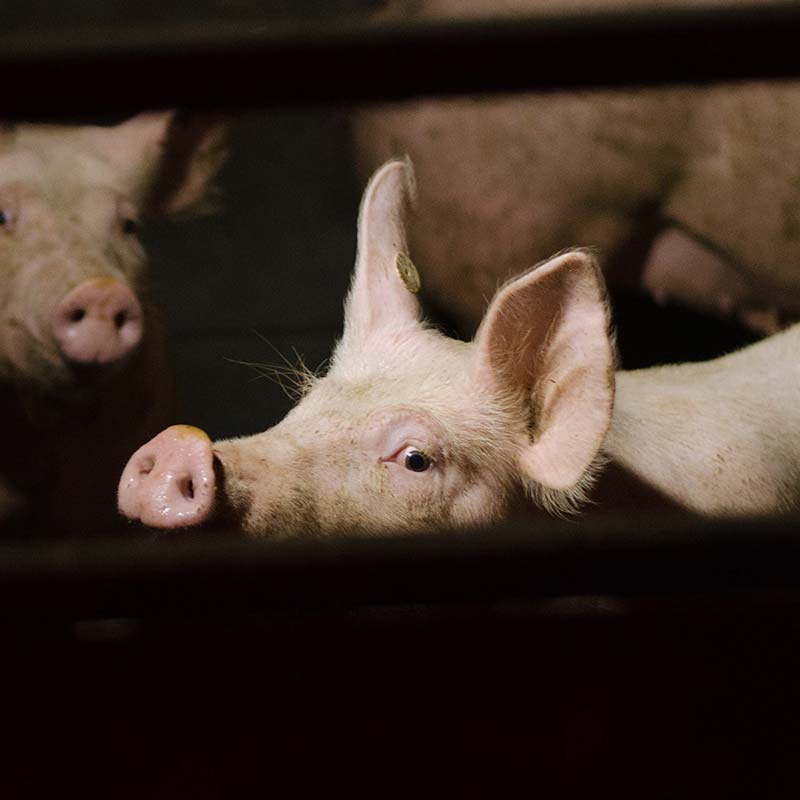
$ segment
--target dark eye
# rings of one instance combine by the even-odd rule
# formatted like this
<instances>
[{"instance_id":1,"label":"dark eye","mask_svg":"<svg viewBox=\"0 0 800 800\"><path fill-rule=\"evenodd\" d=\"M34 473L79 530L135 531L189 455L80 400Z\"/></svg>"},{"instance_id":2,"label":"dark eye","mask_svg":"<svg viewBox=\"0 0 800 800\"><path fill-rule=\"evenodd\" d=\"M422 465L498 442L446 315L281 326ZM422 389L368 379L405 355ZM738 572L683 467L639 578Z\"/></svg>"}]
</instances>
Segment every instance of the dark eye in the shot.
<instances>
[{"instance_id":1,"label":"dark eye","mask_svg":"<svg viewBox=\"0 0 800 800\"><path fill-rule=\"evenodd\" d=\"M424 472L431 466L432 462L429 456L419 450L410 447L406 452L404 459L404 464L407 469L414 472Z\"/></svg>"},{"instance_id":2,"label":"dark eye","mask_svg":"<svg viewBox=\"0 0 800 800\"><path fill-rule=\"evenodd\" d=\"M139 229L139 223L135 219L127 217L122 220L122 229L124 233L129 235L136 234Z\"/></svg>"},{"instance_id":3,"label":"dark eye","mask_svg":"<svg viewBox=\"0 0 800 800\"><path fill-rule=\"evenodd\" d=\"M6 213L4 211L0 210L0 226L5 225L8 220Z\"/></svg>"}]
</instances>

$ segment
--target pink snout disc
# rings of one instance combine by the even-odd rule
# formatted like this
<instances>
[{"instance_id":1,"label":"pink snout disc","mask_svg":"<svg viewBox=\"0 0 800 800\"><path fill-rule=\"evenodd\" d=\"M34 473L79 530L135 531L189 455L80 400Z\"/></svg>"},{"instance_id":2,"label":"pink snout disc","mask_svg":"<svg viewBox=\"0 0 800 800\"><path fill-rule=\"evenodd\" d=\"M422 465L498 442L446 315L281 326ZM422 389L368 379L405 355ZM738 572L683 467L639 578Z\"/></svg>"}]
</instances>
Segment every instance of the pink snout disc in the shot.
<instances>
[{"instance_id":1,"label":"pink snout disc","mask_svg":"<svg viewBox=\"0 0 800 800\"><path fill-rule=\"evenodd\" d=\"M172 529L197 525L207 520L211 515L216 491L211 440L203 430L187 425L175 425L163 431L142 447L131 457L122 474L118 489L118 509L124 515L152 527Z\"/></svg>"},{"instance_id":2,"label":"pink snout disc","mask_svg":"<svg viewBox=\"0 0 800 800\"><path fill-rule=\"evenodd\" d=\"M140 343L143 332L143 313L140 303L132 291L124 284L112 278L100 277L83 282L69 292L56 307L51 324L53 336L67 360L79 364L107 364L120 360L133 351Z\"/></svg>"}]
</instances>

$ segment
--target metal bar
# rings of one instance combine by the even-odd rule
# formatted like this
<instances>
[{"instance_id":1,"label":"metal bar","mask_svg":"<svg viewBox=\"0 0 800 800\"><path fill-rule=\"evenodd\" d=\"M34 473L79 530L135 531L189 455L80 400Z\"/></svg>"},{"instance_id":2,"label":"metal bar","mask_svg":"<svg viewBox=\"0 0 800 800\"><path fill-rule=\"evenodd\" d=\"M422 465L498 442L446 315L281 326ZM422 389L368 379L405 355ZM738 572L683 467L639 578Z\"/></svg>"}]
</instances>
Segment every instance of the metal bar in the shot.
<instances>
[{"instance_id":1,"label":"metal bar","mask_svg":"<svg viewBox=\"0 0 800 800\"><path fill-rule=\"evenodd\" d=\"M659 527L650 519L647 526L622 532L612 526L588 529L563 524L539 530L528 523L484 532L373 539L348 538L271 543L248 541L229 532L214 536L4 545L0 550L0 619L69 617L73 619L154 615L203 616L418 603L479 603L570 595L664 595L683 598L696 593L793 592L800 590L800 528L795 521Z\"/></svg>"},{"instance_id":2,"label":"metal bar","mask_svg":"<svg viewBox=\"0 0 800 800\"><path fill-rule=\"evenodd\" d=\"M35 116L117 111L170 105L235 108L275 104L348 103L456 93L697 82L750 78L783 78L798 74L797 35L800 30L800 5L793 3L735 4L729 7L704 5L631 11L608 10L487 20L378 26L352 17L308 24L270 19L204 24L202 20L180 23L92 28L53 32L23 30L0 32L0 72L3 76L3 115Z\"/></svg>"}]
</instances>

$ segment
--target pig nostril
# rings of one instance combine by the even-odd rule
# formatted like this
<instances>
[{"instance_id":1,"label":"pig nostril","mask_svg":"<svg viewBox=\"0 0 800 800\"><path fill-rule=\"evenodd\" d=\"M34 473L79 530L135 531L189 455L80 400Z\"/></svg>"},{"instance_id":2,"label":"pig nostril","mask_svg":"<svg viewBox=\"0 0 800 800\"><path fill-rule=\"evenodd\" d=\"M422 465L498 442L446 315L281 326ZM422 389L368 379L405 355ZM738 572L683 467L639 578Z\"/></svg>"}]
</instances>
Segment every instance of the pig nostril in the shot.
<instances>
[{"instance_id":1,"label":"pig nostril","mask_svg":"<svg viewBox=\"0 0 800 800\"><path fill-rule=\"evenodd\" d=\"M180 489L182 494L185 499L190 500L194 499L194 484L192 478L186 478L181 482Z\"/></svg>"},{"instance_id":2,"label":"pig nostril","mask_svg":"<svg viewBox=\"0 0 800 800\"><path fill-rule=\"evenodd\" d=\"M81 321L85 316L86 313L84 309L77 308L70 313L69 318L72 322L77 323Z\"/></svg>"},{"instance_id":3,"label":"pig nostril","mask_svg":"<svg viewBox=\"0 0 800 800\"><path fill-rule=\"evenodd\" d=\"M114 323L117 329L121 329L127 320L127 315L125 311L121 311L114 315Z\"/></svg>"},{"instance_id":4,"label":"pig nostril","mask_svg":"<svg viewBox=\"0 0 800 800\"><path fill-rule=\"evenodd\" d=\"M139 474L144 477L150 473L154 467L155 463L154 459L150 458L145 458L139 465Z\"/></svg>"}]
</instances>

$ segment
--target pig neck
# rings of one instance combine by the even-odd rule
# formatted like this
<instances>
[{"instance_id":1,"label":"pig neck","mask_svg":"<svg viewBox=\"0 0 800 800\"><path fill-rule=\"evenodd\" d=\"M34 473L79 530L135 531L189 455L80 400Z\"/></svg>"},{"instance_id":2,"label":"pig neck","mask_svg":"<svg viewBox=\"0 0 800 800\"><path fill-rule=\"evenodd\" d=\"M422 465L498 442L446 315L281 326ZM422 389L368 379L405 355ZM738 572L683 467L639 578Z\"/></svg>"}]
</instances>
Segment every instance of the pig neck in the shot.
<instances>
[{"instance_id":1,"label":"pig neck","mask_svg":"<svg viewBox=\"0 0 800 800\"><path fill-rule=\"evenodd\" d=\"M605 449L611 460L683 508L711 516L771 514L800 508L800 325L737 352L713 361L617 372L615 410Z\"/></svg>"}]
</instances>

